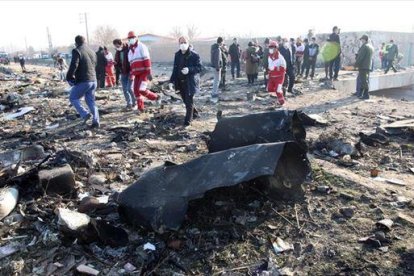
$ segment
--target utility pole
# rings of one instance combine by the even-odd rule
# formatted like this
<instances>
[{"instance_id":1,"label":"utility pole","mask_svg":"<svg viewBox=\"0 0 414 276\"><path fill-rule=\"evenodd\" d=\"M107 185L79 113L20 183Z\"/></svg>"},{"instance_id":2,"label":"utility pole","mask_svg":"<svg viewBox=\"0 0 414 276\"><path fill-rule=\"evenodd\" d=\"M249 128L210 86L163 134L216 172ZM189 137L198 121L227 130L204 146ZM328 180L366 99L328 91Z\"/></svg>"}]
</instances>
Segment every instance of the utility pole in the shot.
<instances>
[{"instance_id":1,"label":"utility pole","mask_svg":"<svg viewBox=\"0 0 414 276\"><path fill-rule=\"evenodd\" d=\"M49 31L49 27L47 27L47 36L48 38L49 52L51 55L53 48L52 42L51 35Z\"/></svg>"},{"instance_id":2,"label":"utility pole","mask_svg":"<svg viewBox=\"0 0 414 276\"><path fill-rule=\"evenodd\" d=\"M26 54L28 50L27 43L27 37L25 37L25 44Z\"/></svg>"},{"instance_id":3,"label":"utility pole","mask_svg":"<svg viewBox=\"0 0 414 276\"><path fill-rule=\"evenodd\" d=\"M80 18L80 24L85 23L86 35L88 45L89 43L89 36L88 27L87 14L86 12L84 13L79 14Z\"/></svg>"}]
</instances>

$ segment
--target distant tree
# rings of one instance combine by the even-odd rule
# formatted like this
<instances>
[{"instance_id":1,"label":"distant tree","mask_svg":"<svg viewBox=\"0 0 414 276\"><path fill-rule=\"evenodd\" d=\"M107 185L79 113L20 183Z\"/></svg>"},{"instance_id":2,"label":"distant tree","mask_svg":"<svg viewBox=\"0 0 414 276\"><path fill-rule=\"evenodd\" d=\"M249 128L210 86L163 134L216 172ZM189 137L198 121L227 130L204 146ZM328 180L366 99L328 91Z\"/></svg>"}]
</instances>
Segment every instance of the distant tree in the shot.
<instances>
[{"instance_id":1,"label":"distant tree","mask_svg":"<svg viewBox=\"0 0 414 276\"><path fill-rule=\"evenodd\" d=\"M192 24L193 25L187 25L187 35L190 40L191 41L192 41L198 37L199 37L200 33L198 27L196 25Z\"/></svg>"},{"instance_id":2,"label":"distant tree","mask_svg":"<svg viewBox=\"0 0 414 276\"><path fill-rule=\"evenodd\" d=\"M170 36L176 39L177 39L183 35L181 28L178 26L174 26L171 31L170 34Z\"/></svg>"},{"instance_id":3,"label":"distant tree","mask_svg":"<svg viewBox=\"0 0 414 276\"><path fill-rule=\"evenodd\" d=\"M119 34L117 30L114 28L108 25L101 25L97 27L93 33L93 43L104 46L112 46L112 42L115 38L119 38Z\"/></svg>"},{"instance_id":4,"label":"distant tree","mask_svg":"<svg viewBox=\"0 0 414 276\"><path fill-rule=\"evenodd\" d=\"M29 46L27 50L26 55L30 57L35 53L35 50L33 46Z\"/></svg>"}]
</instances>

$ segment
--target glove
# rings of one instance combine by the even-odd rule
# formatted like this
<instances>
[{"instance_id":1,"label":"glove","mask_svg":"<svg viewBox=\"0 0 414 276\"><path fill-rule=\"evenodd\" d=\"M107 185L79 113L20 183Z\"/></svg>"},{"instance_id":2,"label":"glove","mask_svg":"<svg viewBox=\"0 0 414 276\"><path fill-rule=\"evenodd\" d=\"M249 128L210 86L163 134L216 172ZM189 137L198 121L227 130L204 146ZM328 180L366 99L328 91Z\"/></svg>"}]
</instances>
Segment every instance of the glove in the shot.
<instances>
[{"instance_id":1,"label":"glove","mask_svg":"<svg viewBox=\"0 0 414 276\"><path fill-rule=\"evenodd\" d=\"M69 80L67 81L68 83L71 87L75 85L75 82L73 80Z\"/></svg>"},{"instance_id":2,"label":"glove","mask_svg":"<svg viewBox=\"0 0 414 276\"><path fill-rule=\"evenodd\" d=\"M189 72L189 68L188 67L184 67L181 71L181 72L183 75L187 75Z\"/></svg>"},{"instance_id":3,"label":"glove","mask_svg":"<svg viewBox=\"0 0 414 276\"><path fill-rule=\"evenodd\" d=\"M169 86L169 90L173 91L174 90L174 86L173 83L169 83L168 88Z\"/></svg>"},{"instance_id":4,"label":"glove","mask_svg":"<svg viewBox=\"0 0 414 276\"><path fill-rule=\"evenodd\" d=\"M150 82L151 81L153 80L152 74L149 74L147 78Z\"/></svg>"}]
</instances>

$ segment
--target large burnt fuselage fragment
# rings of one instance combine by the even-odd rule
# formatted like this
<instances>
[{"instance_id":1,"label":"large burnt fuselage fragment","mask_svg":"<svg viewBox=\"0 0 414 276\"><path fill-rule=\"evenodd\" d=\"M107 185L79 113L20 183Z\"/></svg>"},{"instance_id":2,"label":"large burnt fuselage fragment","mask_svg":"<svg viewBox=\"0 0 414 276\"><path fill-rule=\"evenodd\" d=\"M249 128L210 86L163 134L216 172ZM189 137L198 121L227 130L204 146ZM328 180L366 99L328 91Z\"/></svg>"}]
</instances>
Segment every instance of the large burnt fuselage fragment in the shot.
<instances>
[{"instance_id":1,"label":"large burnt fuselage fragment","mask_svg":"<svg viewBox=\"0 0 414 276\"><path fill-rule=\"evenodd\" d=\"M302 193L301 185L310 171L308 161L306 157L306 152L297 142L280 142L278 143L256 144L222 151L205 155L180 165L164 165L150 170L142 175L139 180L130 186L117 196L120 215L132 224L151 228L159 233L168 229L177 230L181 224L187 211L189 201L203 197L205 192L216 188L232 186L255 179L259 180L263 179L268 186L269 196L282 197L289 193L295 197ZM286 194L283 188L289 188Z\"/></svg>"},{"instance_id":2,"label":"large burnt fuselage fragment","mask_svg":"<svg viewBox=\"0 0 414 276\"><path fill-rule=\"evenodd\" d=\"M298 113L295 111L279 110L270 112L252 114L240 116L224 117L220 118L213 131L210 135L210 140L208 143L209 152L214 152L260 143L267 143L291 141L295 141L306 148L305 137L306 139L306 132Z\"/></svg>"}]
</instances>

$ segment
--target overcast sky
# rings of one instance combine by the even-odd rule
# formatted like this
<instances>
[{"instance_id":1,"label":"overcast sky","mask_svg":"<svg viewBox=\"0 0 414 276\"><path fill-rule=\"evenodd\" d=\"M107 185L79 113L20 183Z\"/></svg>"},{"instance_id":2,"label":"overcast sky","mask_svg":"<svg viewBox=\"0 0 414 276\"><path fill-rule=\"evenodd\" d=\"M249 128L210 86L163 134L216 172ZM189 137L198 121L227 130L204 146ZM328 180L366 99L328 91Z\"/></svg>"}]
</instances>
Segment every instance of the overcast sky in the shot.
<instances>
[{"instance_id":1,"label":"overcast sky","mask_svg":"<svg viewBox=\"0 0 414 276\"><path fill-rule=\"evenodd\" d=\"M277 35L288 36L306 35L308 29L313 28L317 33L330 32L333 25L339 25L343 32L350 31L364 31L375 30L412 32L414 25L414 2L405 1L247 1L103 1L0 1L1 14L0 19L0 49L9 50L25 49L25 37L28 46L33 46L36 50L48 48L48 44L46 28L49 27L54 46L71 45L77 34L85 35L85 25L80 23L80 13L86 12L88 16L89 29L90 37L97 26L109 24L118 30L121 35L125 36L130 29L140 33L149 32L162 35L169 35L173 26L180 26L184 29L186 25L194 24L198 27L202 37L208 37L221 35L234 36L269 36L273 37Z\"/></svg>"}]
</instances>

